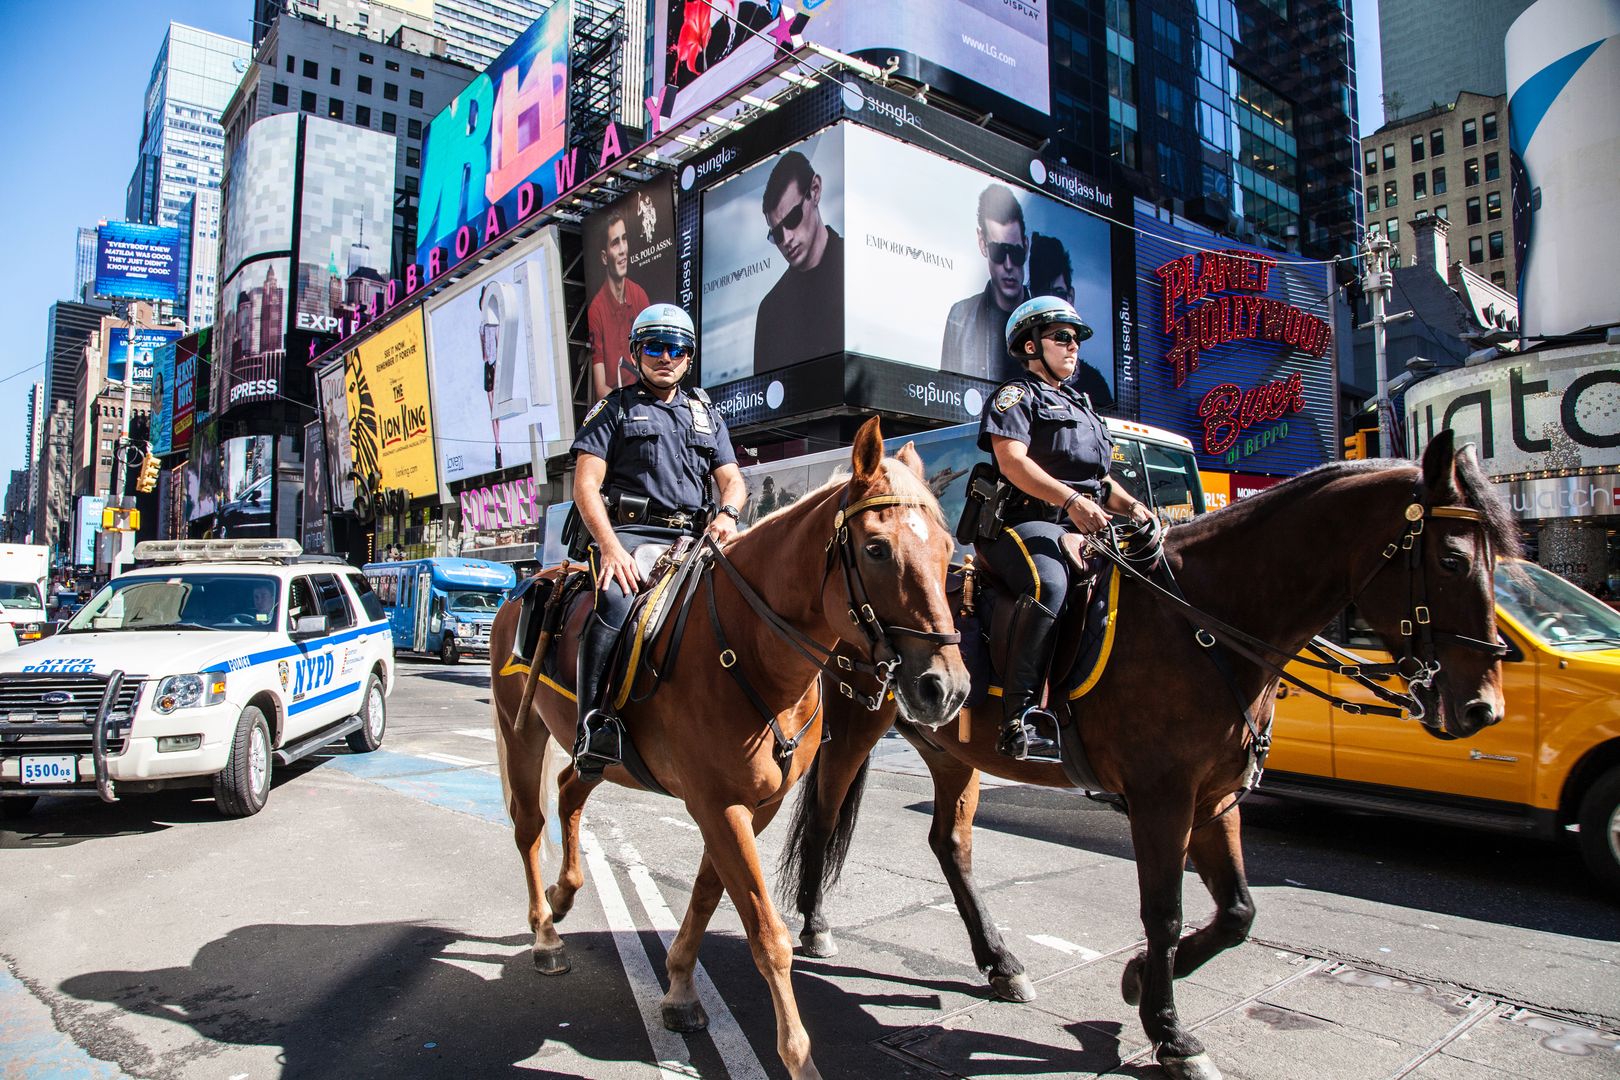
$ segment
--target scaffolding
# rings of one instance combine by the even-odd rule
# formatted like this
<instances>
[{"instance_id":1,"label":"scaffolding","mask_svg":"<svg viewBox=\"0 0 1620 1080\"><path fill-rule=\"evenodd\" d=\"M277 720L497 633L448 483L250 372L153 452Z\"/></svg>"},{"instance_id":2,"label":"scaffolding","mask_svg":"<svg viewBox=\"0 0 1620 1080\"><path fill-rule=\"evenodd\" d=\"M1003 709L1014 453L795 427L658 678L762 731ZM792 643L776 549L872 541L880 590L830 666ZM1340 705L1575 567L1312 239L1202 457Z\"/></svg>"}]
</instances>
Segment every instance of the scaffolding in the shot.
<instances>
[{"instance_id":1,"label":"scaffolding","mask_svg":"<svg viewBox=\"0 0 1620 1080\"><path fill-rule=\"evenodd\" d=\"M619 121L621 145L628 148L641 142L639 128L625 127L623 80L627 37L623 3L606 0L575 0L570 52L569 93L570 145L584 150L592 159L601 146L604 132L610 123Z\"/></svg>"}]
</instances>

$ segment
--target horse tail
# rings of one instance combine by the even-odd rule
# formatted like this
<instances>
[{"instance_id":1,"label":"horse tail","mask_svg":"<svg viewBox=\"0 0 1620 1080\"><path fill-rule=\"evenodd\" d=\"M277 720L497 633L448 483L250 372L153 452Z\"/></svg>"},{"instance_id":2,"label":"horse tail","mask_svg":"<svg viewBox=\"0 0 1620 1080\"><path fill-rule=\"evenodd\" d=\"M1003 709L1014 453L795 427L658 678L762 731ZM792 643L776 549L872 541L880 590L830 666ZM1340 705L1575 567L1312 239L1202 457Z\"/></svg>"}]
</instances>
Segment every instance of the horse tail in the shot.
<instances>
[{"instance_id":1,"label":"horse tail","mask_svg":"<svg viewBox=\"0 0 1620 1080\"><path fill-rule=\"evenodd\" d=\"M815 886L817 896L831 888L839 878L853 839L871 758L864 759L846 791L831 831L822 837L816 825L821 815L820 769L824 755L818 755L800 785L802 792L788 826L788 832L778 867L778 891L785 901L799 901L807 885ZM819 841L824 845L819 852L808 850L808 841Z\"/></svg>"}]
</instances>

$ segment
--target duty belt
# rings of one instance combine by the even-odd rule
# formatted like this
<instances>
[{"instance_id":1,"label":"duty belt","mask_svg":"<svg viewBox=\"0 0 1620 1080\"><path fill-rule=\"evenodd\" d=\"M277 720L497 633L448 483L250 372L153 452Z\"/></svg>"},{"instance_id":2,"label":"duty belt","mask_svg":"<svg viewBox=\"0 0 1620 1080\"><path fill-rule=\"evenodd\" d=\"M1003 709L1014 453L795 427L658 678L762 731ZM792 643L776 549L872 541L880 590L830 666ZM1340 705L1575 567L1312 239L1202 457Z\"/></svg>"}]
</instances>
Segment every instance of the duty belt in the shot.
<instances>
[{"instance_id":1,"label":"duty belt","mask_svg":"<svg viewBox=\"0 0 1620 1080\"><path fill-rule=\"evenodd\" d=\"M1054 523L1062 523L1066 518L1061 509L1027 495L1004 480L1008 484L1009 492L1003 511L1003 519L1006 524L1013 525L1039 520ZM1072 482L1067 485L1088 498L1095 499L1100 496L1100 485L1095 482Z\"/></svg>"},{"instance_id":2,"label":"duty belt","mask_svg":"<svg viewBox=\"0 0 1620 1080\"><path fill-rule=\"evenodd\" d=\"M689 530L702 521L701 511L689 510L670 511L646 504L638 505L639 500L623 499L610 510L610 520L614 526L647 526L685 531Z\"/></svg>"}]
</instances>

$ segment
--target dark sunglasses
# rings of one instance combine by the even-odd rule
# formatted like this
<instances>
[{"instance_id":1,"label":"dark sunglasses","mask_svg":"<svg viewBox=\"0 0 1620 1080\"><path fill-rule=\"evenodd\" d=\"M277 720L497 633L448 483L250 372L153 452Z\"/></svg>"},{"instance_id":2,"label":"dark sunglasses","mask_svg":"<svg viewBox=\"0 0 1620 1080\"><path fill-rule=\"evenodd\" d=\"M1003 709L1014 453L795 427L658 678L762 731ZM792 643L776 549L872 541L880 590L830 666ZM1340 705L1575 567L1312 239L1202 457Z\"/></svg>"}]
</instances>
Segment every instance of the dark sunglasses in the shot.
<instances>
[{"instance_id":1,"label":"dark sunglasses","mask_svg":"<svg viewBox=\"0 0 1620 1080\"><path fill-rule=\"evenodd\" d=\"M990 263L999 264L1010 260L1014 266L1022 266L1025 262L1027 254L1027 246L995 242L988 242L987 247Z\"/></svg>"},{"instance_id":2,"label":"dark sunglasses","mask_svg":"<svg viewBox=\"0 0 1620 1080\"><path fill-rule=\"evenodd\" d=\"M1043 339L1053 342L1065 347L1073 344L1077 344L1079 340L1078 336L1073 331L1067 330L1061 330L1047 335L1043 335Z\"/></svg>"},{"instance_id":3,"label":"dark sunglasses","mask_svg":"<svg viewBox=\"0 0 1620 1080\"><path fill-rule=\"evenodd\" d=\"M692 357L693 351L690 347L653 341L642 344L641 349L644 356L657 358L667 355L677 360L687 360Z\"/></svg>"},{"instance_id":4,"label":"dark sunglasses","mask_svg":"<svg viewBox=\"0 0 1620 1080\"><path fill-rule=\"evenodd\" d=\"M778 224L768 229L766 238L774 245L780 244L785 232L797 229L803 221L804 207L809 195L802 197L798 204L781 219Z\"/></svg>"}]
</instances>

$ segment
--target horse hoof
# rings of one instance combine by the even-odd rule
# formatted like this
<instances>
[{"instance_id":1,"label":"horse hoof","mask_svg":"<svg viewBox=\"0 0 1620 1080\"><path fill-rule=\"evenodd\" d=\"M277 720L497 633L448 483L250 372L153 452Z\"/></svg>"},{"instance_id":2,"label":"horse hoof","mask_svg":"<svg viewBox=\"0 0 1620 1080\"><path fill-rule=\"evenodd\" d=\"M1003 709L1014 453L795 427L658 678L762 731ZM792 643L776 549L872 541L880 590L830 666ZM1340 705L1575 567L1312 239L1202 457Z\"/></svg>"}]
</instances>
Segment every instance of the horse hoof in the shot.
<instances>
[{"instance_id":1,"label":"horse hoof","mask_svg":"<svg viewBox=\"0 0 1620 1080\"><path fill-rule=\"evenodd\" d=\"M990 983L993 994L998 1000L1020 1003L1025 1003L1035 1000L1038 995L1032 982L1026 973L1021 972L1010 976L1002 975L991 975Z\"/></svg>"},{"instance_id":2,"label":"horse hoof","mask_svg":"<svg viewBox=\"0 0 1620 1080\"><path fill-rule=\"evenodd\" d=\"M555 976L565 974L571 970L571 965L566 953L566 947L560 947L547 950L536 949L532 951L533 961L536 969L542 974L548 976Z\"/></svg>"},{"instance_id":3,"label":"horse hoof","mask_svg":"<svg viewBox=\"0 0 1620 1080\"><path fill-rule=\"evenodd\" d=\"M838 951L838 947L830 931L820 931L801 934L801 950L803 955L813 958L829 958L835 956Z\"/></svg>"},{"instance_id":4,"label":"horse hoof","mask_svg":"<svg viewBox=\"0 0 1620 1080\"><path fill-rule=\"evenodd\" d=\"M662 1021L665 1028L671 1031L681 1033L691 1033L706 1030L709 1021L700 1001L693 1001L688 1003L678 1004L665 1004L662 1008Z\"/></svg>"},{"instance_id":5,"label":"horse hoof","mask_svg":"<svg viewBox=\"0 0 1620 1080\"><path fill-rule=\"evenodd\" d=\"M561 922L571 909L573 900L572 895L565 901L559 901L558 896L558 886L554 885L546 888L545 895L550 910L553 923Z\"/></svg>"},{"instance_id":6,"label":"horse hoof","mask_svg":"<svg viewBox=\"0 0 1620 1080\"><path fill-rule=\"evenodd\" d=\"M1143 958L1138 956L1127 963L1122 976L1121 987L1121 994L1126 1004L1132 1007L1138 1006L1140 1002L1142 986L1141 975L1144 964Z\"/></svg>"},{"instance_id":7,"label":"horse hoof","mask_svg":"<svg viewBox=\"0 0 1620 1080\"><path fill-rule=\"evenodd\" d=\"M1158 1059L1159 1065L1171 1080L1222 1080L1222 1075L1206 1052L1188 1057L1165 1056Z\"/></svg>"}]
</instances>

